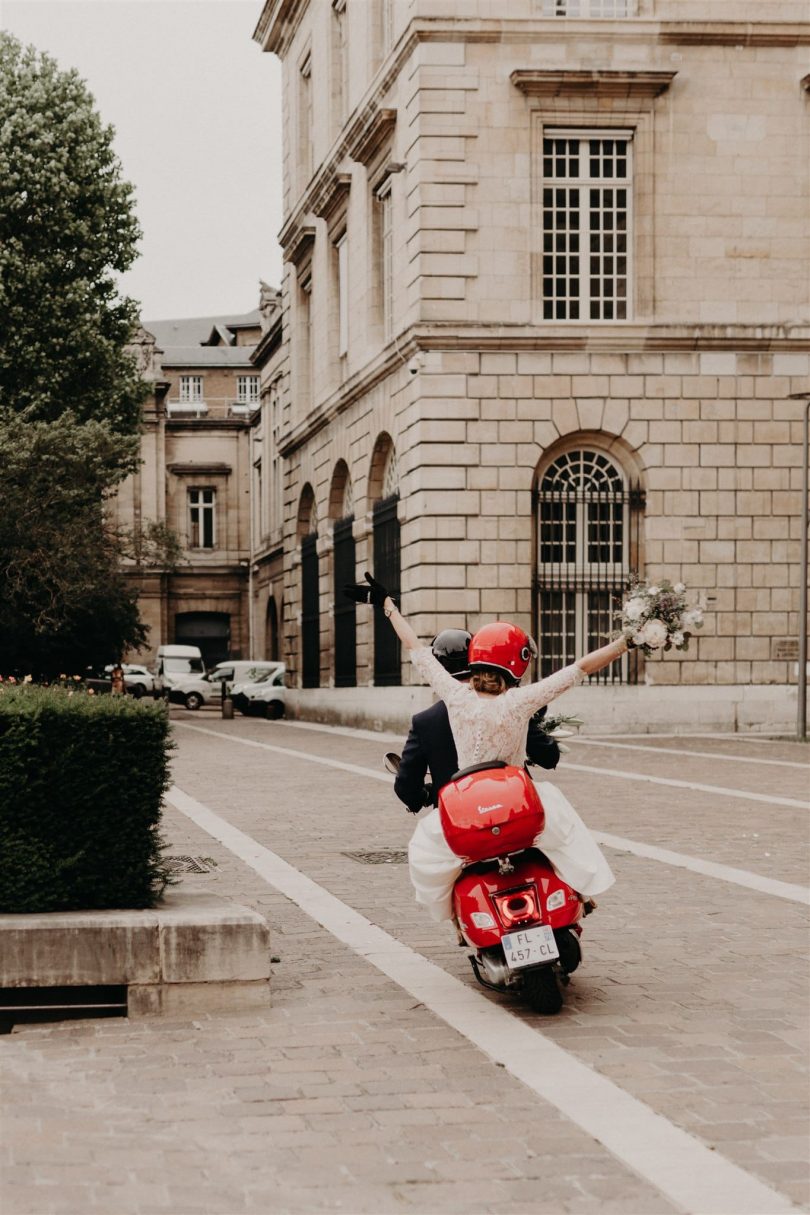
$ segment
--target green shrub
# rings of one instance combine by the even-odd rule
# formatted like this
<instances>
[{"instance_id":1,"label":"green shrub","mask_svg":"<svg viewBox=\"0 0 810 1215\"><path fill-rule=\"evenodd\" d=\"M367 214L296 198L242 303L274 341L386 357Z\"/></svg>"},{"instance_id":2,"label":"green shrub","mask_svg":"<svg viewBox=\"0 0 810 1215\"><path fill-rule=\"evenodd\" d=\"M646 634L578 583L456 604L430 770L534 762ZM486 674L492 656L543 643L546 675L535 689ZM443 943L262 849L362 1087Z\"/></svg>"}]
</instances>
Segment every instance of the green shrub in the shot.
<instances>
[{"instance_id":1,"label":"green shrub","mask_svg":"<svg viewBox=\"0 0 810 1215\"><path fill-rule=\"evenodd\" d=\"M155 905L170 877L161 857L160 817L162 796L168 785L168 719L164 706L120 696L94 696L64 689L4 686L0 692L0 912L31 912L109 908L145 908Z\"/></svg>"}]
</instances>

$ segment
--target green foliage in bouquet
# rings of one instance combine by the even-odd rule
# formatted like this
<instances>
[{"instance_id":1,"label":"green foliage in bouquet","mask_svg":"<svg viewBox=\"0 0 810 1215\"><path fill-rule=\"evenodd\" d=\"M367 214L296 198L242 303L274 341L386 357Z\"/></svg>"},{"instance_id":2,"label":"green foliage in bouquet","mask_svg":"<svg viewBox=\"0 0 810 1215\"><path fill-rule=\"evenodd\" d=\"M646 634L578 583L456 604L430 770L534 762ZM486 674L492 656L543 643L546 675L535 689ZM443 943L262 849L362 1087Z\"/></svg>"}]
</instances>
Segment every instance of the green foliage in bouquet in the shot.
<instances>
[{"instance_id":1,"label":"green foliage in bouquet","mask_svg":"<svg viewBox=\"0 0 810 1215\"><path fill-rule=\"evenodd\" d=\"M162 796L169 784L167 715L164 706L123 697L96 696L66 688L11 687L5 684L0 691L0 914L111 908L139 909L154 906L171 877L161 855L160 817Z\"/></svg>"},{"instance_id":2,"label":"green foliage in bouquet","mask_svg":"<svg viewBox=\"0 0 810 1215\"><path fill-rule=\"evenodd\" d=\"M660 649L686 651L693 632L703 627L703 612L699 605L688 605L685 585L680 582L673 584L665 578L654 584L636 578L629 583L622 608L615 613L622 634L631 645L639 649L648 657Z\"/></svg>"}]
</instances>

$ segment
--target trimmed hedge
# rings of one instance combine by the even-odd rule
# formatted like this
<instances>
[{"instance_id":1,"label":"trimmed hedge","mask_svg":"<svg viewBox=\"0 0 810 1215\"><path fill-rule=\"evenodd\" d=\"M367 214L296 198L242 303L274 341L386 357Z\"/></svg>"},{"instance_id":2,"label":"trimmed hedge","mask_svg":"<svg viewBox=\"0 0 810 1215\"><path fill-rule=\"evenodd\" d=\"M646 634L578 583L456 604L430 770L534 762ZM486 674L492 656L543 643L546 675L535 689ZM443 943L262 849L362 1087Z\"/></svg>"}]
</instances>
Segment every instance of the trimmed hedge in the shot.
<instances>
[{"instance_id":1,"label":"trimmed hedge","mask_svg":"<svg viewBox=\"0 0 810 1215\"><path fill-rule=\"evenodd\" d=\"M168 718L165 706L121 696L98 697L63 688L5 687L0 691L0 912L15 913L110 908L140 909L155 905L170 878L161 856L160 820L162 795L168 786Z\"/></svg>"}]
</instances>

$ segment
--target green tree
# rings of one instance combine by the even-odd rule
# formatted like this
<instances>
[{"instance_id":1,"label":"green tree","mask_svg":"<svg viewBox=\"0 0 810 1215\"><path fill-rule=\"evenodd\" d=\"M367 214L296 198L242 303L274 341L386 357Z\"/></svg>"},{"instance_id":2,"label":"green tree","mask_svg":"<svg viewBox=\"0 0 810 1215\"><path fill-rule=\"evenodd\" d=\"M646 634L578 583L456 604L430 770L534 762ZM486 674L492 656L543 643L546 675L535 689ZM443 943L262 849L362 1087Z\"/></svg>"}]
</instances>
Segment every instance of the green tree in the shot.
<instances>
[{"instance_id":1,"label":"green tree","mask_svg":"<svg viewBox=\"0 0 810 1215\"><path fill-rule=\"evenodd\" d=\"M113 149L113 128L102 124L88 89L75 71L62 71L54 60L0 32L0 314L4 319L0 340L0 404L34 421L52 421L70 410L79 421L105 421L122 441L110 455L113 465L133 465L145 389L126 347L138 320L134 301L118 296L116 275L128 269L135 259L140 232L133 210L133 187L122 179L121 167Z\"/></svg>"},{"instance_id":2,"label":"green tree","mask_svg":"<svg viewBox=\"0 0 810 1215\"><path fill-rule=\"evenodd\" d=\"M28 421L7 410L0 413L0 482L3 488L0 515L0 671L52 675L67 668L72 674L115 657L125 647L138 647L146 640L133 594L120 570L121 537L109 526L103 502L111 487L110 465L115 459L116 438L105 425L95 422L77 423L70 414L51 422Z\"/></svg>"},{"instance_id":3,"label":"green tree","mask_svg":"<svg viewBox=\"0 0 810 1215\"><path fill-rule=\"evenodd\" d=\"M102 124L86 86L75 71L61 71L54 60L0 32L0 362L0 671L51 675L105 662L146 641L134 593L121 571L122 558L130 558L138 568L170 568L177 557L177 542L162 526L148 525L136 535L115 530L105 509L106 499L137 465L141 409L148 390L127 347L137 325L137 305L118 294L117 276L134 262L140 233L133 209L133 194L113 150L113 128Z\"/></svg>"}]
</instances>

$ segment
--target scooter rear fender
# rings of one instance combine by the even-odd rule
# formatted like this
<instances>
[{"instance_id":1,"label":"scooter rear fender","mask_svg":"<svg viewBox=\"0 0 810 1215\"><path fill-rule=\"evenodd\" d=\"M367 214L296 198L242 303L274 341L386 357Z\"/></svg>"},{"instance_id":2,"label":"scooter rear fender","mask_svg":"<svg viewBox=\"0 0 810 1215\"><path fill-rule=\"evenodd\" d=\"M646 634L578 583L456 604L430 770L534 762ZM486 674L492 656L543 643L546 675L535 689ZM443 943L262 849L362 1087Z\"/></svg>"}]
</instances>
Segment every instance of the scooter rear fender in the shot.
<instances>
[{"instance_id":1,"label":"scooter rear fender","mask_svg":"<svg viewBox=\"0 0 810 1215\"><path fill-rule=\"evenodd\" d=\"M485 949L500 945L502 936L516 925L504 923L493 896L515 892L533 885L539 897L541 919L531 922L548 924L553 928L563 928L578 922L583 914L582 904L574 890L559 878L541 854L533 852L513 859L514 872L502 875L496 868L482 870L481 866L472 867L461 874L454 888L454 907L459 923L468 942L478 949ZM548 908L549 899L553 908ZM532 926L528 921L524 926Z\"/></svg>"}]
</instances>

